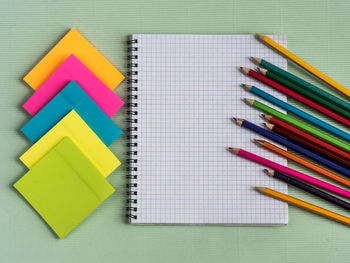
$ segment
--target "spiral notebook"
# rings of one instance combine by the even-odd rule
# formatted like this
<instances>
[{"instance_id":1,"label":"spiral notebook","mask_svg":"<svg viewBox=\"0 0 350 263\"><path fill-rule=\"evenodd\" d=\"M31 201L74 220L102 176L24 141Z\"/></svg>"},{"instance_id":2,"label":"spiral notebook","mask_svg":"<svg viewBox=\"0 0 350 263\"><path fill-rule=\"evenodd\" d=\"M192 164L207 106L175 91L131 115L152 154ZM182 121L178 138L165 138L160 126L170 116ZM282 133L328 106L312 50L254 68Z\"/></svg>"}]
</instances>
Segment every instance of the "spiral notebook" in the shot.
<instances>
[{"instance_id":1,"label":"spiral notebook","mask_svg":"<svg viewBox=\"0 0 350 263\"><path fill-rule=\"evenodd\" d=\"M262 171L263 167L231 154L226 150L229 146L242 148L284 165L288 165L284 159L255 145L251 140L260 136L234 124L230 118L235 117L244 118L255 123L264 122L258 117L260 113L244 104L241 99L254 97L238 86L242 83L252 84L269 92L280 99L287 100L284 96L253 80L239 72L238 67L243 66L251 68L255 66L248 58L252 56L263 58L286 70L287 65L286 60L262 44L252 35L161 35L137 34L131 36L129 43L129 92L130 152L128 206L130 223L137 224L207 224L282 225L288 223L288 206L284 203L262 195L253 190L253 186L265 186L287 194L287 185L265 175ZM274 35L273 39L285 47L287 43L286 36Z\"/></svg>"}]
</instances>

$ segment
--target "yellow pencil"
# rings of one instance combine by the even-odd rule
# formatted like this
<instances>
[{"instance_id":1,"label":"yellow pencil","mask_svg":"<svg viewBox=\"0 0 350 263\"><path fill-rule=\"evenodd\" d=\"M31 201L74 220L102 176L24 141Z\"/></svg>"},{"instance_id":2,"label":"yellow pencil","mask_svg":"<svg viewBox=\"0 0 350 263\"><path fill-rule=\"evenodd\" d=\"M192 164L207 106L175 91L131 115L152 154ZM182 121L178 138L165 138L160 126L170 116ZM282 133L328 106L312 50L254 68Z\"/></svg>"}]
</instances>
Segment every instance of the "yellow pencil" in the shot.
<instances>
[{"instance_id":1,"label":"yellow pencil","mask_svg":"<svg viewBox=\"0 0 350 263\"><path fill-rule=\"evenodd\" d=\"M269 196L274 198L288 203L305 209L333 220L337 221L346 225L350 226L350 218L344 216L328 210L317 206L306 202L288 195L286 195L277 191L275 191L269 188L261 187L255 187L255 189L261 193Z\"/></svg>"},{"instance_id":2,"label":"yellow pencil","mask_svg":"<svg viewBox=\"0 0 350 263\"><path fill-rule=\"evenodd\" d=\"M303 60L289 51L267 36L257 33L256 32L257 37L262 41L274 49L279 52L287 58L291 60L295 63L323 81L334 88L341 92L349 97L350 97L350 90L347 89L343 86L326 75L313 67Z\"/></svg>"}]
</instances>

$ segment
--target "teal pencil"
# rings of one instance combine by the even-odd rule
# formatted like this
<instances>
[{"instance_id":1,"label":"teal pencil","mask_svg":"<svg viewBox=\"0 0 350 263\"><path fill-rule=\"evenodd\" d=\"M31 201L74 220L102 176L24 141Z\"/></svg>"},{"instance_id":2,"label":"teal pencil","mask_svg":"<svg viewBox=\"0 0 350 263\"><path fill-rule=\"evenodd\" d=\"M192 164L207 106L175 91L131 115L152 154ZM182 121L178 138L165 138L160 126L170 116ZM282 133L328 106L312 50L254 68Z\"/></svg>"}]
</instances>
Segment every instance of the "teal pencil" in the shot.
<instances>
[{"instance_id":1,"label":"teal pencil","mask_svg":"<svg viewBox=\"0 0 350 263\"><path fill-rule=\"evenodd\" d=\"M243 84L242 83L242 87L243 87L248 91L276 105L312 123L348 141L350 141L350 134L347 133L321 120L285 102L269 94L254 86Z\"/></svg>"},{"instance_id":2,"label":"teal pencil","mask_svg":"<svg viewBox=\"0 0 350 263\"><path fill-rule=\"evenodd\" d=\"M327 92L308 82L282 69L265 60L260 58L252 57L252 59L255 63L268 70L290 81L311 92L312 92L318 96L329 101L350 112L350 104L347 102Z\"/></svg>"}]
</instances>

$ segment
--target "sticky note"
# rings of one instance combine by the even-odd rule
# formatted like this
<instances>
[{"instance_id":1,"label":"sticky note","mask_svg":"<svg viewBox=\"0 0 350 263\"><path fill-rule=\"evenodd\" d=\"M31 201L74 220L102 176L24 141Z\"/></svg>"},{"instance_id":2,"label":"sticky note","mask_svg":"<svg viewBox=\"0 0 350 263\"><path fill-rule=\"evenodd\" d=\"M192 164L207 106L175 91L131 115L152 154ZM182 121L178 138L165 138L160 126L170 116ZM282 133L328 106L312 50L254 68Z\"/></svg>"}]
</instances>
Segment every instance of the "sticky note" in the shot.
<instances>
[{"instance_id":1,"label":"sticky note","mask_svg":"<svg viewBox=\"0 0 350 263\"><path fill-rule=\"evenodd\" d=\"M72 110L74 109L79 115L104 143L107 146L113 143L122 133L118 126L114 123L82 89L75 81L72 81L59 93L20 130L34 143L36 142L44 135L65 116Z\"/></svg>"},{"instance_id":2,"label":"sticky note","mask_svg":"<svg viewBox=\"0 0 350 263\"><path fill-rule=\"evenodd\" d=\"M39 89L39 88L72 53L85 65L107 86L112 90L125 78L92 44L91 44L73 27L39 62L24 78L24 81L35 90Z\"/></svg>"},{"instance_id":3,"label":"sticky note","mask_svg":"<svg viewBox=\"0 0 350 263\"><path fill-rule=\"evenodd\" d=\"M75 80L80 87L87 93L106 114L110 117L116 113L124 103L119 97L102 82L81 62L73 55L70 55L57 69L40 87L26 102L22 107L32 115L36 114L55 96L72 80Z\"/></svg>"},{"instance_id":4,"label":"sticky note","mask_svg":"<svg viewBox=\"0 0 350 263\"><path fill-rule=\"evenodd\" d=\"M77 113L74 109L58 123L24 153L19 159L30 169L61 140L68 135L72 140L96 167L105 178L116 169L121 163L101 140L97 136Z\"/></svg>"},{"instance_id":5,"label":"sticky note","mask_svg":"<svg viewBox=\"0 0 350 263\"><path fill-rule=\"evenodd\" d=\"M60 238L64 238L69 233L103 202L107 198L114 192L114 189L83 153L80 150L69 137L65 137L54 147L47 153L20 179L13 185L41 216Z\"/></svg>"}]
</instances>

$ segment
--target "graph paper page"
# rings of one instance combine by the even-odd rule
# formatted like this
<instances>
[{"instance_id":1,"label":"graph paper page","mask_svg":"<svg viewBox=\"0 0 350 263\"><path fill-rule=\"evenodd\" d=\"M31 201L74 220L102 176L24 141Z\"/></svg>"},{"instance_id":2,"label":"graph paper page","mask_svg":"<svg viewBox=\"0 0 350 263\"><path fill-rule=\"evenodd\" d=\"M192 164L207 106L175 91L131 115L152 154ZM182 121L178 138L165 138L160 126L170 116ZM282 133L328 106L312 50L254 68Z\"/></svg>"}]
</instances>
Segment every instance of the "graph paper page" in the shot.
<instances>
[{"instance_id":1,"label":"graph paper page","mask_svg":"<svg viewBox=\"0 0 350 263\"><path fill-rule=\"evenodd\" d=\"M287 186L279 181L269 177L263 173L263 167L228 152L226 147L238 147L287 166L284 159L255 145L251 140L262 137L232 122L231 117L243 118L259 125L264 121L258 116L262 113L243 103L242 98L257 98L240 87L241 83L252 84L281 99L286 100L284 96L243 74L237 69L241 66L252 68L257 67L248 59L252 56L262 58L286 70L286 60L260 42L252 35L150 35L141 34L131 36L137 41L135 53L138 57L130 62L137 63L138 95L137 136L137 164L137 193L136 216L130 223L154 224L288 224L288 206L284 203L262 195L253 190L253 186L265 186L287 194ZM270 36L283 46L287 45L286 36Z\"/></svg>"}]
</instances>

